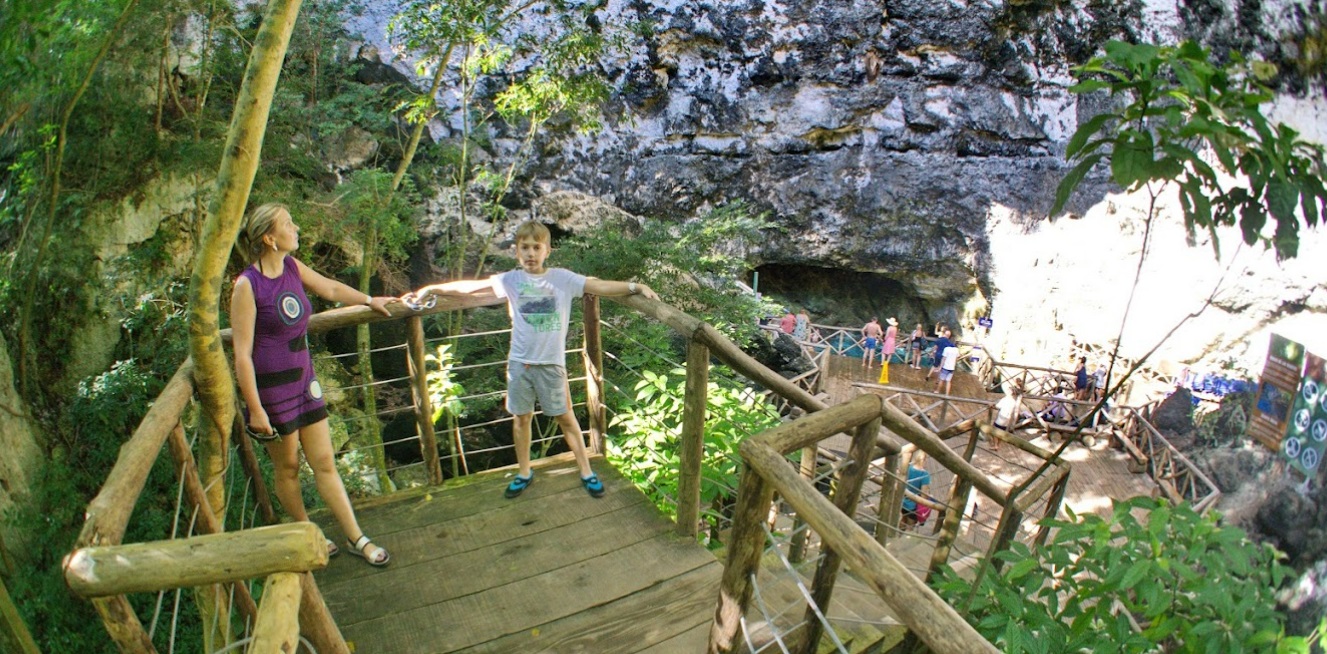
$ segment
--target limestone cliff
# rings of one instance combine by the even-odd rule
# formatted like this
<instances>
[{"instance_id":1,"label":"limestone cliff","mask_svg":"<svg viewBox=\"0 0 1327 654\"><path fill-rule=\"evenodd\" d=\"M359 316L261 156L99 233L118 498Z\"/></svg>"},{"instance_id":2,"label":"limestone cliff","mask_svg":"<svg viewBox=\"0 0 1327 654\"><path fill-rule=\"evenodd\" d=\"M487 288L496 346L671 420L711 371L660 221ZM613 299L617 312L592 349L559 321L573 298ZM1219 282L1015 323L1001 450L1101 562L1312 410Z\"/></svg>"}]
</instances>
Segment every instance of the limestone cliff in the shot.
<instances>
[{"instance_id":1,"label":"limestone cliff","mask_svg":"<svg viewBox=\"0 0 1327 654\"><path fill-rule=\"evenodd\" d=\"M636 215L665 220L689 220L713 206L741 199L770 214L782 232L752 254L763 288L810 309L818 320L852 325L872 315L895 315L904 323L944 320L963 325L986 311L997 320L996 349L1011 357L1034 360L1077 335L1097 342L1113 338L1138 249L1136 218L1102 181L1090 181L1068 209L1083 221L1045 222L1054 188L1063 174L1062 146L1101 99L1080 99L1067 92L1071 67L1096 53L1107 38L1170 42L1195 34L1220 49L1236 47L1282 64L1291 91L1311 86L1320 74L1297 69L1294 45L1311 37L1312 3L1201 0L1106 3L1082 2L772 1L611 0L599 14L604 30L637 25L627 49L602 65L617 89L602 133L553 148L523 172L532 196L567 190L593 195ZM1287 314L1320 314L1327 309L1319 279L1300 264L1280 269L1265 262L1247 274L1237 265L1238 286L1166 355L1186 362L1216 355ZM1146 285L1172 294L1164 307L1187 310L1208 294L1220 268L1205 245L1191 251L1172 229L1158 235ZM1125 347L1136 353L1171 325L1172 312L1144 309L1135 314L1137 337L1125 336ZM351 26L388 53L383 26L396 9L392 0L376 0ZM451 137L455 120L444 113L433 129L438 138ZM408 52L392 63L404 73L413 68ZM1307 243L1301 258L1313 261L1316 242ZM446 93L439 100L454 111L456 98ZM513 146L499 138L494 154ZM1166 266L1183 261L1177 276Z\"/></svg>"}]
</instances>

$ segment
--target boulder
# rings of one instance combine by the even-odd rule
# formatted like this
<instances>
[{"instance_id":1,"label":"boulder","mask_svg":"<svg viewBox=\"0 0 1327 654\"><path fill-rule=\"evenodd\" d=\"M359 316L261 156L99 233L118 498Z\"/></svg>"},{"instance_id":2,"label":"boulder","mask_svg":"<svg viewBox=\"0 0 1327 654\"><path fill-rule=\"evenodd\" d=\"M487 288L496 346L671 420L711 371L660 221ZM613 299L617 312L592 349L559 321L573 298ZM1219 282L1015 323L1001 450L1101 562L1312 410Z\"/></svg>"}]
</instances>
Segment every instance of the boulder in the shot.
<instances>
[{"instance_id":1,"label":"boulder","mask_svg":"<svg viewBox=\"0 0 1327 654\"><path fill-rule=\"evenodd\" d=\"M1182 436L1190 434L1194 430L1192 395L1187 388L1179 387L1173 393L1158 404L1151 417L1152 424L1167 437Z\"/></svg>"}]
</instances>

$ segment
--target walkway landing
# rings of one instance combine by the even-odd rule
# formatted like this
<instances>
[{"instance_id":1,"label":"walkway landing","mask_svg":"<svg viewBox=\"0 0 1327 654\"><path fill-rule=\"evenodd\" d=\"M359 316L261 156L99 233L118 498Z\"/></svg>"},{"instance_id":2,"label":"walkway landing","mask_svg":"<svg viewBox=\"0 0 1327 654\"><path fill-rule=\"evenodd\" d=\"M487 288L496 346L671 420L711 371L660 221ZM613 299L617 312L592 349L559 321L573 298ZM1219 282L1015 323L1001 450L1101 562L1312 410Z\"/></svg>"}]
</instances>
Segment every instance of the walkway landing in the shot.
<instances>
[{"instance_id":1,"label":"walkway landing","mask_svg":"<svg viewBox=\"0 0 1327 654\"><path fill-rule=\"evenodd\" d=\"M356 506L362 529L393 554L391 566L379 570L344 552L315 577L335 620L355 652L379 654L439 654L447 652L654 653L704 651L722 572L721 562L693 540L673 535L673 524L656 510L643 494L600 458L593 465L608 489L605 497L593 499L582 489L574 462L564 454L535 462L536 480L520 499L506 500L501 493L513 471L510 467L450 481L443 487L400 493ZM316 519L328 534L338 533L325 513Z\"/></svg>"}]
</instances>

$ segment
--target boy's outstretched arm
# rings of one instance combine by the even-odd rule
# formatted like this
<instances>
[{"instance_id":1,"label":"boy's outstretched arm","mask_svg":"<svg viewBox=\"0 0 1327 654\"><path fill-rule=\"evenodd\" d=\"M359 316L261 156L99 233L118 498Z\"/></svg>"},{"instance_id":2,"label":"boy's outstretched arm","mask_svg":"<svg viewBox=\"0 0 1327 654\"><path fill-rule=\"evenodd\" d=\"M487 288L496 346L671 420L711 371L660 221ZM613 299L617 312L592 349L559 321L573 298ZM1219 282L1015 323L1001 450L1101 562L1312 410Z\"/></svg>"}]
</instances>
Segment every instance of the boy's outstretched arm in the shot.
<instances>
[{"instance_id":1,"label":"boy's outstretched arm","mask_svg":"<svg viewBox=\"0 0 1327 654\"><path fill-rule=\"evenodd\" d=\"M479 292L493 288L489 278L483 279L464 279L428 285L422 287L405 295L404 299L411 301L418 301L433 295L465 295Z\"/></svg>"},{"instance_id":2,"label":"boy's outstretched arm","mask_svg":"<svg viewBox=\"0 0 1327 654\"><path fill-rule=\"evenodd\" d=\"M608 281L590 277L585 281L584 293L602 296L614 296L641 295L654 300L659 300L657 293L645 284L633 282Z\"/></svg>"}]
</instances>

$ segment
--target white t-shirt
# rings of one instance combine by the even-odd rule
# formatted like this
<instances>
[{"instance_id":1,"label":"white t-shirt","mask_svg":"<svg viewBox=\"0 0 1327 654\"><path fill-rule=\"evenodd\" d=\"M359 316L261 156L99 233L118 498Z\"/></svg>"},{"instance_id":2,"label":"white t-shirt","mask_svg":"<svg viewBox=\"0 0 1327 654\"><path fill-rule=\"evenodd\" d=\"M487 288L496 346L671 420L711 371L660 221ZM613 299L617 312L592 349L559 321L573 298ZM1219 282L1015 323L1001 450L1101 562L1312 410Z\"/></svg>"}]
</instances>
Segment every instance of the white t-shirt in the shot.
<instances>
[{"instance_id":1,"label":"white t-shirt","mask_svg":"<svg viewBox=\"0 0 1327 654\"><path fill-rule=\"evenodd\" d=\"M942 357L941 368L947 371L952 371L956 368L956 364L958 356L958 348L954 346L950 346L945 348L941 355Z\"/></svg>"},{"instance_id":2,"label":"white t-shirt","mask_svg":"<svg viewBox=\"0 0 1327 654\"><path fill-rule=\"evenodd\" d=\"M997 414L995 418L996 424L1008 429L1012 429L1016 420L1019 402L1012 395L1005 395L995 406Z\"/></svg>"},{"instance_id":3,"label":"white t-shirt","mask_svg":"<svg viewBox=\"0 0 1327 654\"><path fill-rule=\"evenodd\" d=\"M522 363L566 365L566 336L568 329L572 300L583 295L586 277L565 269L549 268L541 275L532 275L520 268L491 277L493 290L498 297L506 299L512 324L509 360Z\"/></svg>"}]
</instances>

